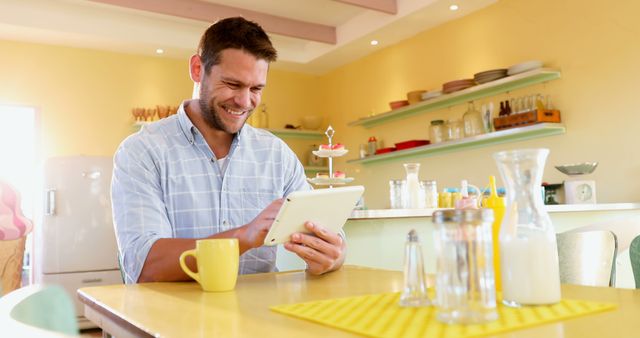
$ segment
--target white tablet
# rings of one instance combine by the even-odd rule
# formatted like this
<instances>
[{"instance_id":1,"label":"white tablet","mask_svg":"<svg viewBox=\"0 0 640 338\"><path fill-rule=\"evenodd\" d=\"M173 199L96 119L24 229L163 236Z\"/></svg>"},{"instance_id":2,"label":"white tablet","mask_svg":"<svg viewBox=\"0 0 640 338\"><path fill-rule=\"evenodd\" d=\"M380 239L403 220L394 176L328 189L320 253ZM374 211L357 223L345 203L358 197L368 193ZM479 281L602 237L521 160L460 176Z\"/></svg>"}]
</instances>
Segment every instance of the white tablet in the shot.
<instances>
[{"instance_id":1,"label":"white tablet","mask_svg":"<svg viewBox=\"0 0 640 338\"><path fill-rule=\"evenodd\" d=\"M351 186L346 187L323 189L308 191L300 191L294 192L287 196L269 231L264 240L264 245L272 245L281 244L290 241L290 236L296 232L310 233L304 226L304 222L309 221L318 224L333 232L339 232L352 212L357 203L364 191L364 186Z\"/></svg>"}]
</instances>

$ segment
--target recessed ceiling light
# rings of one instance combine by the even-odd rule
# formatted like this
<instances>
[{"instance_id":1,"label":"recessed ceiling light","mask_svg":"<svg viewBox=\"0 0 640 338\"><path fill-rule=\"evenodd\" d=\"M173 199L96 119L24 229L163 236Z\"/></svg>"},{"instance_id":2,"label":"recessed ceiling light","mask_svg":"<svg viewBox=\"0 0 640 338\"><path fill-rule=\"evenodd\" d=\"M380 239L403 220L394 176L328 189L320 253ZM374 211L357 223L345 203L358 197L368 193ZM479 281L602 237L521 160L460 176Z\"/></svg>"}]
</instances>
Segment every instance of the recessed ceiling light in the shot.
<instances>
[{"instance_id":1,"label":"recessed ceiling light","mask_svg":"<svg viewBox=\"0 0 640 338\"><path fill-rule=\"evenodd\" d=\"M157 50L156 48L156 53L159 54L163 54L164 52L164 50L160 48L158 48Z\"/></svg>"},{"instance_id":2,"label":"recessed ceiling light","mask_svg":"<svg viewBox=\"0 0 640 338\"><path fill-rule=\"evenodd\" d=\"M449 8L451 11L455 11L459 9L459 6L455 4L453 4L449 6Z\"/></svg>"},{"instance_id":3,"label":"recessed ceiling light","mask_svg":"<svg viewBox=\"0 0 640 338\"><path fill-rule=\"evenodd\" d=\"M373 46L378 45L379 41L378 43L378 40L371 40L370 44Z\"/></svg>"}]
</instances>

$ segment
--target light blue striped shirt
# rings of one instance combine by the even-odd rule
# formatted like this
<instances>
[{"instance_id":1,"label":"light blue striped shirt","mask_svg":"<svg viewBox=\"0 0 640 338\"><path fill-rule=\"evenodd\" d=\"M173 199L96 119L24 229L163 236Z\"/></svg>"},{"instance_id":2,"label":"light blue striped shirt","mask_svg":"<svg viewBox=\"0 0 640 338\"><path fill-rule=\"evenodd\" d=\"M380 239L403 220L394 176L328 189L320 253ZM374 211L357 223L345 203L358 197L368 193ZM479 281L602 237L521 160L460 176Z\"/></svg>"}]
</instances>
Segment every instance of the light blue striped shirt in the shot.
<instances>
[{"instance_id":1,"label":"light blue striped shirt","mask_svg":"<svg viewBox=\"0 0 640 338\"><path fill-rule=\"evenodd\" d=\"M245 125L234 139L226 159L226 170L221 172L217 159L203 137L186 115L183 102L177 114L146 126L140 131L124 140L115 154L112 187L113 216L121 262L127 284L137 281L150 248L158 238L202 238L247 224L272 201L285 196L294 191L312 189L306 181L303 167L296 156L284 142L268 132ZM275 271L276 246L255 248L246 252L240 257L240 274Z\"/></svg>"}]
</instances>

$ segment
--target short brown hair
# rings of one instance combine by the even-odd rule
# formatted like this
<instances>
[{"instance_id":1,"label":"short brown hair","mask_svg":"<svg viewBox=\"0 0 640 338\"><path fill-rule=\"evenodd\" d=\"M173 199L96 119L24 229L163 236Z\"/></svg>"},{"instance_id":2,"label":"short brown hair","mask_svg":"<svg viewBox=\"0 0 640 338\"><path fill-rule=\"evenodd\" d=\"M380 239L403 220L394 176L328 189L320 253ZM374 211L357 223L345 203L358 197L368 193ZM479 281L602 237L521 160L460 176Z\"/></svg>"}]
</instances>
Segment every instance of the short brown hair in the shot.
<instances>
[{"instance_id":1,"label":"short brown hair","mask_svg":"<svg viewBox=\"0 0 640 338\"><path fill-rule=\"evenodd\" d=\"M230 48L244 50L259 59L263 59L270 63L277 59L277 52L273 46L268 36L261 26L254 22L245 19L241 17L231 17L216 22L207 29L201 38L198 48L198 52L205 68L205 72L208 74L212 66L220 63L220 55L223 50Z\"/></svg>"}]
</instances>

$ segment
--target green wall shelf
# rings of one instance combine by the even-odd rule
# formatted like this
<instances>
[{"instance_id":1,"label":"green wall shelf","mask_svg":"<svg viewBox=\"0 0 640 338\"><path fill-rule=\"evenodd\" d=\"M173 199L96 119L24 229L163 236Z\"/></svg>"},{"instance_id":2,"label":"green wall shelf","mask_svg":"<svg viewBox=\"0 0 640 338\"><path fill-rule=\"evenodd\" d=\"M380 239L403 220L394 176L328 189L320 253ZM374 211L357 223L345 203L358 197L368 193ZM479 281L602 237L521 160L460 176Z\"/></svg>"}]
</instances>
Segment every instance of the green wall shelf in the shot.
<instances>
[{"instance_id":1,"label":"green wall shelf","mask_svg":"<svg viewBox=\"0 0 640 338\"><path fill-rule=\"evenodd\" d=\"M500 94L528 86L560 78L561 73L557 70L542 68L510 76L449 94L445 94L439 97L414 104L397 109L361 119L348 123L348 126L361 126L369 128L396 120L403 119L415 115L449 107L470 101Z\"/></svg>"},{"instance_id":2,"label":"green wall shelf","mask_svg":"<svg viewBox=\"0 0 640 338\"><path fill-rule=\"evenodd\" d=\"M287 129L276 129L266 128L266 130L281 138L312 139L319 140L325 137L324 132L316 130L309 130Z\"/></svg>"},{"instance_id":3,"label":"green wall shelf","mask_svg":"<svg viewBox=\"0 0 640 338\"><path fill-rule=\"evenodd\" d=\"M459 151L483 147L498 144L525 140L555 135L564 134L566 130L565 126L560 123L541 123L533 125L508 129L456 140L422 146L363 158L348 160L347 163L357 163L364 164L381 163L402 160L417 159Z\"/></svg>"}]
</instances>

